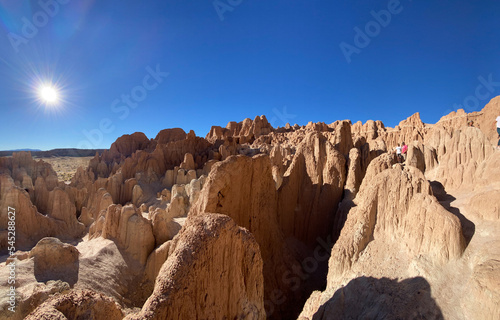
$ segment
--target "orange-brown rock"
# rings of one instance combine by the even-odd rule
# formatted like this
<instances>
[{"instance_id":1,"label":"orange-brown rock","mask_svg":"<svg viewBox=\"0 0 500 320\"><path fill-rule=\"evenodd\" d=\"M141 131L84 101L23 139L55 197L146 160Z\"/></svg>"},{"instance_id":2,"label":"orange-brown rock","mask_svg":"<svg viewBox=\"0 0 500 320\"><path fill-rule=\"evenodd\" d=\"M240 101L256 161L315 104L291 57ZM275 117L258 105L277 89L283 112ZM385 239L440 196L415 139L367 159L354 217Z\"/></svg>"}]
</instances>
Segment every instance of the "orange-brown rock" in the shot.
<instances>
[{"instance_id":1,"label":"orange-brown rock","mask_svg":"<svg viewBox=\"0 0 500 320\"><path fill-rule=\"evenodd\" d=\"M142 215L134 205L128 205L123 207L120 205L110 205L107 209L100 212L99 216L91 226L89 232L89 238L92 239L100 236L105 239L110 239L116 242L117 245L124 250L135 260L144 265L149 255L154 248L155 242L152 229L151 222L142 216Z\"/></svg>"},{"instance_id":2,"label":"orange-brown rock","mask_svg":"<svg viewBox=\"0 0 500 320\"><path fill-rule=\"evenodd\" d=\"M76 209L69 200L67 195L60 189L57 188L51 191L51 200L49 210L51 214L45 215L38 212L36 207L31 203L29 195L24 189L17 187L11 177L4 174L0 176L0 206L5 209L0 215L0 251L6 250L7 246L8 208L11 207L15 212L16 230L16 248L21 249L29 249L41 239L48 236L54 236L68 238L80 237L84 229L84 225L78 222L76 216Z\"/></svg>"},{"instance_id":3,"label":"orange-brown rock","mask_svg":"<svg viewBox=\"0 0 500 320\"><path fill-rule=\"evenodd\" d=\"M41 160L36 161L32 159L30 152L14 152L12 157L0 157L0 174L5 173L9 175L13 178L15 183L19 186L21 186L22 181L23 178L22 171L32 179L32 185L38 177L46 178L50 176L54 176L57 177L57 175L50 164Z\"/></svg>"},{"instance_id":4,"label":"orange-brown rock","mask_svg":"<svg viewBox=\"0 0 500 320\"><path fill-rule=\"evenodd\" d=\"M170 246L170 254L159 272L153 293L148 299L139 313L127 316L126 319L265 319L262 270L263 264L258 245L253 236L246 230L237 226L233 220L226 216L213 214L201 214L189 218L185 226Z\"/></svg>"},{"instance_id":5,"label":"orange-brown rock","mask_svg":"<svg viewBox=\"0 0 500 320\"><path fill-rule=\"evenodd\" d=\"M102 210L106 210L109 205L113 204L113 200L111 195L104 188L100 188L97 192L92 192L90 196L90 200L88 202L87 206L82 208L81 214L78 220L83 223L87 228L97 219L99 214Z\"/></svg>"},{"instance_id":6,"label":"orange-brown rock","mask_svg":"<svg viewBox=\"0 0 500 320\"><path fill-rule=\"evenodd\" d=\"M490 186L500 183L500 152L495 152L487 156L485 160L479 164L475 172L474 181L474 189L479 189Z\"/></svg>"},{"instance_id":7,"label":"orange-brown rock","mask_svg":"<svg viewBox=\"0 0 500 320\"><path fill-rule=\"evenodd\" d=\"M341 121L337 121L329 126L334 128L333 134L329 135L329 140L333 145L337 151L338 151L342 154L347 157L350 151L353 147L353 142L351 128L351 122L348 120Z\"/></svg>"},{"instance_id":8,"label":"orange-brown rock","mask_svg":"<svg viewBox=\"0 0 500 320\"><path fill-rule=\"evenodd\" d=\"M333 283L357 261L360 255L370 242L374 239L386 237L391 240L404 241L408 249L414 254L430 254L432 259L440 262L459 257L463 251L465 244L461 231L461 225L457 218L440 206L436 199L432 196L430 185L419 170L409 167L402 170L397 167L393 169L387 169L378 174L369 181L364 181L360 191L355 200L356 205L348 214L346 223L339 239L332 250L329 272L329 284ZM433 233L436 227L441 231ZM424 236L421 232L431 232ZM442 243L448 244L443 248Z\"/></svg>"},{"instance_id":9,"label":"orange-brown rock","mask_svg":"<svg viewBox=\"0 0 500 320\"><path fill-rule=\"evenodd\" d=\"M338 204L341 199L346 178L346 162L344 156L338 152L332 144L320 133L309 133L299 146L291 164L284 176L282 185L279 190L279 223L286 237L294 237L310 247L315 245L317 236L324 238L331 232Z\"/></svg>"},{"instance_id":10,"label":"orange-brown rock","mask_svg":"<svg viewBox=\"0 0 500 320\"><path fill-rule=\"evenodd\" d=\"M239 143L251 143L257 138L261 136L266 135L270 133L274 130L267 120L266 116L256 116L253 121L248 118L239 123L233 122L229 122L225 129L217 126L213 126L208 134L205 139L213 143L214 143L218 140L225 140L231 137L239 138Z\"/></svg>"},{"instance_id":11,"label":"orange-brown rock","mask_svg":"<svg viewBox=\"0 0 500 320\"><path fill-rule=\"evenodd\" d=\"M174 169L175 166L179 166L183 161L186 154L191 154L196 161L194 166L199 168L203 167L203 165L208 159L209 152L212 145L204 139L194 136L187 136L186 139L174 141L166 144L158 144L153 152L141 151L136 152L130 157L126 158L120 169L123 175L124 179L135 178L137 173L142 173L146 181L149 182L160 180L167 170Z\"/></svg>"},{"instance_id":12,"label":"orange-brown rock","mask_svg":"<svg viewBox=\"0 0 500 320\"><path fill-rule=\"evenodd\" d=\"M194 161L193 155L189 153L187 153L184 155L184 159L180 166L181 169L190 170L194 170L196 169Z\"/></svg>"},{"instance_id":13,"label":"orange-brown rock","mask_svg":"<svg viewBox=\"0 0 500 320\"><path fill-rule=\"evenodd\" d=\"M425 173L426 169L426 162L424 154L424 148L425 148L422 144L417 142L412 142L408 146L407 154L405 164L416 168ZM427 156L430 158L429 161L435 160L431 153L427 153Z\"/></svg>"},{"instance_id":14,"label":"orange-brown rock","mask_svg":"<svg viewBox=\"0 0 500 320\"><path fill-rule=\"evenodd\" d=\"M78 281L78 266L79 252L73 245L62 243L59 239L48 237L40 240L30 252L28 257L34 259L34 274L38 282L46 282L50 280L61 280L70 284L73 285Z\"/></svg>"},{"instance_id":15,"label":"orange-brown rock","mask_svg":"<svg viewBox=\"0 0 500 320\"><path fill-rule=\"evenodd\" d=\"M172 128L170 129L165 129L160 131L155 138L158 144L166 144L170 142L181 140L185 139L187 135L185 131L183 129L179 128Z\"/></svg>"},{"instance_id":16,"label":"orange-brown rock","mask_svg":"<svg viewBox=\"0 0 500 320\"><path fill-rule=\"evenodd\" d=\"M410 271L412 262L418 264L424 258L426 264L441 266L449 261L458 259L466 248L459 219L443 208L432 194L429 182L425 178L421 171L411 166L403 169L399 165L395 168L385 170L376 175L369 181L363 181L360 191L354 201L356 206L351 208L339 238L333 248L329 263L327 290L322 293L313 294L304 308L303 317L308 318L325 308L331 308L335 301L332 297L337 290L362 272L366 275L376 277L405 277L418 275Z\"/></svg>"},{"instance_id":17,"label":"orange-brown rock","mask_svg":"<svg viewBox=\"0 0 500 320\"><path fill-rule=\"evenodd\" d=\"M111 146L108 152L103 152L103 158L108 162L113 159L123 157L127 157L131 155L138 150L144 150L150 145L150 141L143 132L136 132L130 135L124 135L118 138Z\"/></svg>"},{"instance_id":18,"label":"orange-brown rock","mask_svg":"<svg viewBox=\"0 0 500 320\"><path fill-rule=\"evenodd\" d=\"M362 181L363 175L361 166L360 153L359 149L353 147L349 152L347 164L347 172L346 183L344 189L344 199L349 200L353 200L359 190Z\"/></svg>"},{"instance_id":19,"label":"orange-brown rock","mask_svg":"<svg viewBox=\"0 0 500 320\"><path fill-rule=\"evenodd\" d=\"M484 134L478 129L473 127L469 127L455 132L446 146L446 152L443 156L439 158L439 165L435 174L434 178L438 180L444 185L446 189L456 189L464 185L471 186L473 185L475 173L479 166L488 156L494 152L493 148Z\"/></svg>"},{"instance_id":20,"label":"orange-brown rock","mask_svg":"<svg viewBox=\"0 0 500 320\"><path fill-rule=\"evenodd\" d=\"M98 319L119 320L123 318L123 313L119 305L112 299L102 294L87 290L76 290L69 293L61 295L56 295L45 302L28 315L25 319L30 320L46 320L91 319Z\"/></svg>"},{"instance_id":21,"label":"orange-brown rock","mask_svg":"<svg viewBox=\"0 0 500 320\"><path fill-rule=\"evenodd\" d=\"M298 292L293 292L290 288L290 283L282 280L285 272L292 269L292 265L296 263L287 246L278 220L277 209L277 194L273 178L270 160L267 155L258 155L252 158L241 156L234 156L214 165L202 190L199 200L191 210L189 215L195 215L207 212L223 213L229 216L239 225L249 230L254 236L261 249L262 258L264 262L264 270L263 268L265 298L268 303L268 311L274 317L286 315L290 316L295 314L297 305L293 305L294 301L299 301ZM287 296L286 303L277 304L271 301L281 300L281 296Z\"/></svg>"}]
</instances>

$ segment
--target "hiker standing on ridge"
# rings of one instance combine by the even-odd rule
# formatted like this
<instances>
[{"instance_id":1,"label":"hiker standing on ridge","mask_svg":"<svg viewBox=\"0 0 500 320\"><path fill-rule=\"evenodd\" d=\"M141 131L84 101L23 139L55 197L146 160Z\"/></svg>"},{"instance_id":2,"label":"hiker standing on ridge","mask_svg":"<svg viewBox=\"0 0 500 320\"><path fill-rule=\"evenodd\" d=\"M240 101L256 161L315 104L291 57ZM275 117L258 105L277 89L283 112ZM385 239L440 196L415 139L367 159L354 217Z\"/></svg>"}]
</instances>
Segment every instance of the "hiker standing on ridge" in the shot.
<instances>
[{"instance_id":1,"label":"hiker standing on ridge","mask_svg":"<svg viewBox=\"0 0 500 320\"><path fill-rule=\"evenodd\" d=\"M398 163L402 163L402 156L401 151L402 153L402 149L399 143L395 149L396 153L397 164Z\"/></svg>"},{"instance_id":2,"label":"hiker standing on ridge","mask_svg":"<svg viewBox=\"0 0 500 320\"><path fill-rule=\"evenodd\" d=\"M407 146L404 141L402 144L403 145L402 147L402 151L404 162L406 161L407 155L408 146Z\"/></svg>"}]
</instances>

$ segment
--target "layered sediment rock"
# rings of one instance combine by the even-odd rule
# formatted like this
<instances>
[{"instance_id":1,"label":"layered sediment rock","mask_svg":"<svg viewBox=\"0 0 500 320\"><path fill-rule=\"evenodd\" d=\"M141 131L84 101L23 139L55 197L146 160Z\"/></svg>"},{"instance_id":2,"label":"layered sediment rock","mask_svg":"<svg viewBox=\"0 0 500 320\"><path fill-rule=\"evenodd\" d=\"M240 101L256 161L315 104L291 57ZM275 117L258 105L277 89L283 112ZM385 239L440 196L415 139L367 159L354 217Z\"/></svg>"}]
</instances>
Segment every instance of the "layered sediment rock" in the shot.
<instances>
[{"instance_id":1,"label":"layered sediment rock","mask_svg":"<svg viewBox=\"0 0 500 320\"><path fill-rule=\"evenodd\" d=\"M201 214L189 218L187 223L180 233L170 245L170 255L159 272L153 293L138 314L129 315L126 319L196 319L200 318L221 319L265 319L262 268L263 264L260 254L259 246L252 235L246 230L237 226L233 220L226 216L213 214Z\"/></svg>"},{"instance_id":2,"label":"layered sediment rock","mask_svg":"<svg viewBox=\"0 0 500 320\"><path fill-rule=\"evenodd\" d=\"M344 156L336 150L332 144L320 133L312 133L307 135L299 146L291 164L284 176L282 184L278 192L278 201L279 223L286 237L294 237L308 246L314 246L317 237L325 237L331 232L338 204L341 199L346 178L346 162Z\"/></svg>"},{"instance_id":3,"label":"layered sediment rock","mask_svg":"<svg viewBox=\"0 0 500 320\"><path fill-rule=\"evenodd\" d=\"M434 265L443 265L451 259L458 259L466 248L459 219L443 208L432 194L430 185L420 170L410 166L403 169L398 165L393 169L386 169L371 177L368 173L354 202L356 206L351 208L338 240L334 245L329 263L327 290L322 293L313 294L306 305L302 316L309 319L317 312L322 315L319 319L325 318L323 309L335 308L336 299L331 299L337 290L363 270L364 275L396 277L407 277L412 275L408 268L413 261L425 260ZM374 161L371 165L375 171L376 166Z\"/></svg>"},{"instance_id":4,"label":"layered sediment rock","mask_svg":"<svg viewBox=\"0 0 500 320\"><path fill-rule=\"evenodd\" d=\"M41 305L24 319L55 319L59 320L76 319L101 319L118 320L123 318L123 313L119 305L112 299L104 295L87 290L75 291L62 295L56 295Z\"/></svg>"},{"instance_id":5,"label":"layered sediment rock","mask_svg":"<svg viewBox=\"0 0 500 320\"><path fill-rule=\"evenodd\" d=\"M208 177L199 199L190 212L191 216L207 212L221 213L230 216L238 225L247 229L253 234L261 249L261 253L264 264L263 270L265 294L265 299L271 301L271 295L277 292L288 297L289 301L294 301L297 293L291 291L290 286L282 281L282 275L296 263L286 244L284 236L278 221L277 209L278 205L278 197L272 175L271 163L268 157L264 155L259 155L252 158L241 156L233 156L222 162L216 164ZM281 305L281 313L290 312L291 308Z\"/></svg>"},{"instance_id":6,"label":"layered sediment rock","mask_svg":"<svg viewBox=\"0 0 500 320\"><path fill-rule=\"evenodd\" d=\"M124 250L135 260L144 265L149 255L154 248L155 240L153 234L151 223L148 219L144 218L136 207L132 205L122 207L121 205L110 205L106 211L102 210L94 223L90 228L89 233L89 238L92 239L100 236L105 239L110 239L116 242L119 248Z\"/></svg>"}]
</instances>

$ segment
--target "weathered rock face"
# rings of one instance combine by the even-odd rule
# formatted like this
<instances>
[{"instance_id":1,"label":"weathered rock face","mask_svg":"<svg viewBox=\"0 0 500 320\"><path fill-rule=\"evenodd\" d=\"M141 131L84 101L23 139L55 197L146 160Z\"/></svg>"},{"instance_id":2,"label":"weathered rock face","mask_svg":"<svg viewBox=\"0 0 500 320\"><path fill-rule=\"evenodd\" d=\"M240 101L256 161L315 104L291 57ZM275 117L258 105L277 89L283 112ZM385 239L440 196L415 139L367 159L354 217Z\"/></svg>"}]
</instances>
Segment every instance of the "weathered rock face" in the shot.
<instances>
[{"instance_id":1,"label":"weathered rock face","mask_svg":"<svg viewBox=\"0 0 500 320\"><path fill-rule=\"evenodd\" d=\"M120 205L110 205L106 211L101 211L98 218L91 226L89 232L90 239L100 236L106 239L110 239L116 242L119 248L124 250L135 260L145 266L149 254L154 250L155 240L153 234L151 223L148 219L144 218L134 205L128 205L123 207Z\"/></svg>"},{"instance_id":2,"label":"weathered rock face","mask_svg":"<svg viewBox=\"0 0 500 320\"><path fill-rule=\"evenodd\" d=\"M426 169L426 163L424 153L424 146L421 144L415 142L413 143L408 145L407 157L405 163L410 166L412 166L418 169L424 173L425 173ZM428 158L429 156L431 161L435 159L432 159L432 154L428 154Z\"/></svg>"},{"instance_id":3,"label":"weathered rock face","mask_svg":"<svg viewBox=\"0 0 500 320\"><path fill-rule=\"evenodd\" d=\"M472 186L476 170L479 166L488 156L494 152L493 148L481 130L473 127L469 127L462 130L454 132L453 136L446 147L446 152L439 160L439 167L434 178L442 183L446 189L456 189L464 185Z\"/></svg>"},{"instance_id":4,"label":"weathered rock face","mask_svg":"<svg viewBox=\"0 0 500 320\"><path fill-rule=\"evenodd\" d=\"M252 158L241 156L234 156L214 165L197 202L188 215L196 215L205 212L212 212L225 214L233 218L236 223L252 232L261 249L262 258L264 262L264 271L265 299L270 302L277 299L276 294L287 296L287 303L276 307L276 312L272 315L295 313L294 306L287 304L291 301L296 301L298 292L291 292L290 283L282 280L283 274L291 269L295 261L288 249L278 221L277 210L277 195L273 178L270 160L266 155L259 155Z\"/></svg>"},{"instance_id":5,"label":"weathered rock face","mask_svg":"<svg viewBox=\"0 0 500 320\"><path fill-rule=\"evenodd\" d=\"M14 313L5 309L0 311L0 315L4 316L3 318L11 320L22 320L37 307L52 296L56 294L63 294L69 292L71 289L69 284L60 280L50 280L44 283L42 282L36 284L27 294L21 293L22 289L17 288L18 296L19 298L16 302L16 309Z\"/></svg>"},{"instance_id":6,"label":"weathered rock face","mask_svg":"<svg viewBox=\"0 0 500 320\"><path fill-rule=\"evenodd\" d=\"M146 266L145 271L145 279L146 283L154 283L159 273L161 268L167 259L170 253L170 249L173 241L167 241L159 246L149 255Z\"/></svg>"},{"instance_id":7,"label":"weathered rock face","mask_svg":"<svg viewBox=\"0 0 500 320\"><path fill-rule=\"evenodd\" d=\"M356 166L351 170L352 162L349 168L349 173L343 200L340 204L335 216L335 220L333 230L333 238L334 240L338 239L340 233L343 228L348 215L351 208L355 207L354 197L357 195L358 191L365 185L365 189L370 184L374 177L383 171L392 167L396 162L395 154L389 153L385 153L372 160L366 170L366 173L363 173L360 168ZM356 183L362 184L357 188L355 193L351 193L352 184L356 185ZM348 181L354 176L361 177L360 180L353 182ZM358 154L357 149L352 149L354 157Z\"/></svg>"},{"instance_id":8,"label":"weathered rock face","mask_svg":"<svg viewBox=\"0 0 500 320\"><path fill-rule=\"evenodd\" d=\"M56 188L49 193L49 205L47 213L49 216L57 220L64 221L66 225L66 228L60 232L61 236L68 235L79 236L83 233L84 229L84 225L77 220L76 212L76 208L74 204L69 197L67 193L63 190L59 188Z\"/></svg>"},{"instance_id":9,"label":"weathered rock face","mask_svg":"<svg viewBox=\"0 0 500 320\"><path fill-rule=\"evenodd\" d=\"M355 276L359 272L378 277L385 276L408 276L407 271L411 261L421 259L422 255L431 264L442 265L451 259L456 259L461 256L465 246L459 219L444 209L432 195L429 182L425 179L421 171L410 166L404 169L397 167L382 171L368 181L363 181L360 191L354 201L356 205L349 212L347 220L338 240L333 247L329 265L327 289L320 297L316 294L309 299L302 316L309 318L319 309L332 308L331 304L337 303L335 299L329 300L337 289Z\"/></svg>"},{"instance_id":10,"label":"weathered rock face","mask_svg":"<svg viewBox=\"0 0 500 320\"><path fill-rule=\"evenodd\" d=\"M41 239L48 236L55 236L68 238L72 238L81 236L84 230L84 225L77 221L76 216L75 208L69 200L67 194L57 188L52 191L48 195L52 201L49 208L51 214L47 215L43 215L38 212L36 207L31 202L28 193L15 185L13 179L6 175L0 175L0 204L2 208L6 208L10 207L15 209L16 231L16 247L22 249L28 249L32 247ZM0 213L0 251L6 250L7 244L8 211L6 210Z\"/></svg>"},{"instance_id":11,"label":"weathered rock face","mask_svg":"<svg viewBox=\"0 0 500 320\"><path fill-rule=\"evenodd\" d=\"M121 156L126 157L131 155L138 150L143 150L147 148L150 144L149 140L143 132L137 132L130 135L124 135L120 137L112 144L110 148L109 153L105 152L103 154L103 158L108 162L111 160L118 158L118 160Z\"/></svg>"},{"instance_id":12,"label":"weathered rock face","mask_svg":"<svg viewBox=\"0 0 500 320\"><path fill-rule=\"evenodd\" d=\"M174 220L175 214L172 210L167 211L160 209L156 209L152 219L153 231L157 247L167 241L172 239L180 230L182 226L178 222Z\"/></svg>"},{"instance_id":13,"label":"weathered rock face","mask_svg":"<svg viewBox=\"0 0 500 320\"><path fill-rule=\"evenodd\" d=\"M346 181L344 193L344 199L349 200L353 200L359 190L362 181L363 173L361 168L360 155L360 151L356 148L352 148L349 152L347 167L348 168Z\"/></svg>"},{"instance_id":14,"label":"weathered rock face","mask_svg":"<svg viewBox=\"0 0 500 320\"><path fill-rule=\"evenodd\" d=\"M98 217L99 213L103 210L107 209L109 205L113 204L113 200L111 195L110 195L105 188L101 188L90 195L90 199L87 207L83 207L79 220L81 222L88 228Z\"/></svg>"},{"instance_id":15,"label":"weathered rock face","mask_svg":"<svg viewBox=\"0 0 500 320\"><path fill-rule=\"evenodd\" d=\"M192 155L194 164L189 162L190 167L198 168L202 168L204 163L209 160L212 144L204 139L198 137L192 132L186 134L181 128L163 130L157 135L156 139L148 140L146 136L142 133L135 133L132 135L125 135L117 139L109 150L91 160L86 172L81 172L77 175L79 179L73 179L72 185L81 185L82 180L92 181L96 177L107 178L121 172L123 181L134 177L139 174L149 183L157 180L163 176L166 170L180 165L187 153ZM126 203L123 201L114 200L117 202ZM112 195L115 199L115 195L109 190Z\"/></svg>"},{"instance_id":16,"label":"weathered rock face","mask_svg":"<svg viewBox=\"0 0 500 320\"><path fill-rule=\"evenodd\" d=\"M396 163L396 159L394 155L389 153L385 153L377 157L372 161L370 163L367 169L363 180L360 189L365 185L369 185L376 176L383 171L392 167Z\"/></svg>"},{"instance_id":17,"label":"weathered rock face","mask_svg":"<svg viewBox=\"0 0 500 320\"><path fill-rule=\"evenodd\" d=\"M498 200L500 196L500 189L493 189L495 190L484 191L478 192L470 201L468 205L468 210L486 220L495 221L500 221L500 203Z\"/></svg>"},{"instance_id":18,"label":"weathered rock face","mask_svg":"<svg viewBox=\"0 0 500 320\"><path fill-rule=\"evenodd\" d=\"M50 164L40 160L36 161L32 159L30 152L14 152L12 157L0 157L0 174L5 173L11 176L16 184L21 187L23 185L29 184L33 185L37 178L41 177L45 179L49 177L56 177L55 181L57 185L57 175ZM25 176L31 177L31 183L27 181L23 183Z\"/></svg>"},{"instance_id":19,"label":"weathered rock face","mask_svg":"<svg viewBox=\"0 0 500 320\"><path fill-rule=\"evenodd\" d=\"M431 126L425 124L421 121L419 112L402 121L395 128L385 127L381 121L368 121L363 125L360 121L352 126L353 139L355 147L361 147L364 143L370 145L369 150L377 150L371 144L376 141L379 140L377 148L383 150L384 153L387 150L393 150L398 144L402 144L404 141L407 144L414 142L423 142L426 134L431 130ZM369 158L364 168L366 168L370 161L377 156L381 154L380 153ZM380 141L383 141L384 147L380 146Z\"/></svg>"},{"instance_id":20,"label":"weathered rock face","mask_svg":"<svg viewBox=\"0 0 500 320\"><path fill-rule=\"evenodd\" d=\"M124 179L134 178L137 173L142 173L150 181L157 180L164 175L167 170L174 169L175 166L179 166L183 161L186 154L191 154L194 160L194 164L189 164L197 168L202 168L204 163L209 160L208 158L213 145L206 140L189 134L184 140L173 141L166 144L158 144L153 152L140 151L135 153L130 157L125 159L123 164L120 169L123 175Z\"/></svg>"},{"instance_id":21,"label":"weathered rock face","mask_svg":"<svg viewBox=\"0 0 500 320\"><path fill-rule=\"evenodd\" d=\"M346 178L345 159L321 133L312 133L307 135L298 148L292 163L285 174L282 185L279 190L279 223L286 237L293 237L311 247L315 245L317 237L326 237L331 232L338 204L341 199Z\"/></svg>"},{"instance_id":22,"label":"weathered rock face","mask_svg":"<svg viewBox=\"0 0 500 320\"><path fill-rule=\"evenodd\" d=\"M25 318L29 320L42 319L55 319L59 320L76 319L101 319L118 320L123 318L123 313L117 303L112 299L101 294L86 290L80 291L73 291L67 294L54 296L41 305Z\"/></svg>"},{"instance_id":23,"label":"weathered rock face","mask_svg":"<svg viewBox=\"0 0 500 320\"><path fill-rule=\"evenodd\" d=\"M166 144L170 142L181 140L185 139L187 135L185 131L183 129L179 128L173 128L169 129L165 129L160 131L157 135L155 139L158 144Z\"/></svg>"},{"instance_id":24,"label":"weathered rock face","mask_svg":"<svg viewBox=\"0 0 500 320\"><path fill-rule=\"evenodd\" d=\"M496 319L500 314L500 307L498 303L500 296L500 283L498 275L499 266L498 253L494 259L486 259L478 263L472 270L472 276L467 283L468 292L462 299L461 304L465 306L465 314L462 316L472 319ZM490 245L496 245L500 244L498 241L490 244ZM475 297L472 299L468 296Z\"/></svg>"},{"instance_id":25,"label":"weathered rock face","mask_svg":"<svg viewBox=\"0 0 500 320\"><path fill-rule=\"evenodd\" d=\"M206 137L207 140L213 143L218 140L224 140L231 137L238 138L240 143L251 143L254 139L258 138L263 135L267 135L274 130L267 120L265 116L256 116L254 120L248 119L248 118L243 121L238 123L234 122L229 122L225 129L217 126L213 126L209 132Z\"/></svg>"},{"instance_id":26,"label":"weathered rock face","mask_svg":"<svg viewBox=\"0 0 500 320\"><path fill-rule=\"evenodd\" d=\"M479 112L474 112L469 114L469 118L474 121L474 125L481 129L481 130L488 139L491 144L495 145L498 141L498 134L496 130L496 123L495 119L500 115L500 96L492 98L490 102Z\"/></svg>"},{"instance_id":27,"label":"weathered rock face","mask_svg":"<svg viewBox=\"0 0 500 320\"><path fill-rule=\"evenodd\" d=\"M328 140L334 145L335 149L345 156L348 156L350 151L353 147L353 142L351 128L351 123L348 119L343 121L338 121L329 126L335 129L334 130L332 135L334 136Z\"/></svg>"},{"instance_id":28,"label":"weathered rock face","mask_svg":"<svg viewBox=\"0 0 500 320\"><path fill-rule=\"evenodd\" d=\"M467 206L470 212L486 220L493 221L500 221L500 202L498 201L500 194L500 152L495 152L489 156L486 160L479 165L474 176L473 185L467 187L473 187L475 191Z\"/></svg>"},{"instance_id":29,"label":"weathered rock face","mask_svg":"<svg viewBox=\"0 0 500 320\"><path fill-rule=\"evenodd\" d=\"M184 157L184 159L180 166L181 169L190 170L194 170L196 169L194 159L192 154L188 153L186 153Z\"/></svg>"},{"instance_id":30,"label":"weathered rock face","mask_svg":"<svg viewBox=\"0 0 500 320\"><path fill-rule=\"evenodd\" d=\"M477 112L467 113L462 109L460 109L455 112L454 111L447 115L442 117L435 125L446 129L452 131L463 128L467 126L467 122L472 121L474 127L479 128L488 139L490 144L496 145L498 139L498 135L496 131L496 124L495 120L498 115L500 115L500 96L498 96L491 99L491 100L481 111Z\"/></svg>"},{"instance_id":31,"label":"weathered rock face","mask_svg":"<svg viewBox=\"0 0 500 320\"><path fill-rule=\"evenodd\" d=\"M37 243L37 245L29 252L29 258L34 258L34 273L37 280L41 282L45 282L51 280L60 280L66 282L71 285L74 285L78 279L78 266L79 252L73 245L62 243L58 238L44 238Z\"/></svg>"},{"instance_id":32,"label":"weathered rock face","mask_svg":"<svg viewBox=\"0 0 500 320\"><path fill-rule=\"evenodd\" d=\"M385 238L392 241L405 242L408 250L413 254L429 254L433 261L441 262L459 257L464 250L465 242L462 235L460 222L457 218L440 206L432 194L429 184L420 171L411 167L402 170L398 168L384 170L370 181L362 184L361 190L355 200L357 206L351 209L348 215L346 223L339 239L332 250L332 255L330 262L328 283L332 284L356 262L363 251L373 239ZM433 233L434 227L440 232ZM424 236L423 232L431 232ZM442 243L448 244L443 248Z\"/></svg>"},{"instance_id":33,"label":"weathered rock face","mask_svg":"<svg viewBox=\"0 0 500 320\"><path fill-rule=\"evenodd\" d=\"M496 152L489 155L484 162L480 163L475 173L474 182L474 188L479 189L496 184L500 183L500 152Z\"/></svg>"},{"instance_id":34,"label":"weathered rock face","mask_svg":"<svg viewBox=\"0 0 500 320\"><path fill-rule=\"evenodd\" d=\"M163 265L158 275L153 293L146 302L140 313L131 315L125 319L197 319L201 318L216 319L265 319L262 270L263 264L260 254L259 247L253 236L246 230L237 226L233 220L226 216L213 214L201 214L189 218L187 223L180 233L170 245L170 254L167 260Z\"/></svg>"}]
</instances>

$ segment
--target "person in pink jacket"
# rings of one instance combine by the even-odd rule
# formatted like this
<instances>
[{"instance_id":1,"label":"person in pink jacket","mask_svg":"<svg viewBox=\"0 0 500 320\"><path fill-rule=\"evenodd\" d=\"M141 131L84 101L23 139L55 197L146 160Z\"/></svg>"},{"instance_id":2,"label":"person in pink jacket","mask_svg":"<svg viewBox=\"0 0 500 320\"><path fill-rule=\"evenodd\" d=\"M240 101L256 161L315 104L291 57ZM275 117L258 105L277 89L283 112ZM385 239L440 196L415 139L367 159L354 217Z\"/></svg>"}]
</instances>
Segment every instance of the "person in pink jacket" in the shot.
<instances>
[{"instance_id":1,"label":"person in pink jacket","mask_svg":"<svg viewBox=\"0 0 500 320\"><path fill-rule=\"evenodd\" d=\"M497 150L500 150L500 115L496 118L496 122L497 132L499 136L499 140L497 144Z\"/></svg>"},{"instance_id":2,"label":"person in pink jacket","mask_svg":"<svg viewBox=\"0 0 500 320\"><path fill-rule=\"evenodd\" d=\"M402 152L404 161L406 161L408 147L405 143L404 141L402 144L402 150L401 150Z\"/></svg>"}]
</instances>

